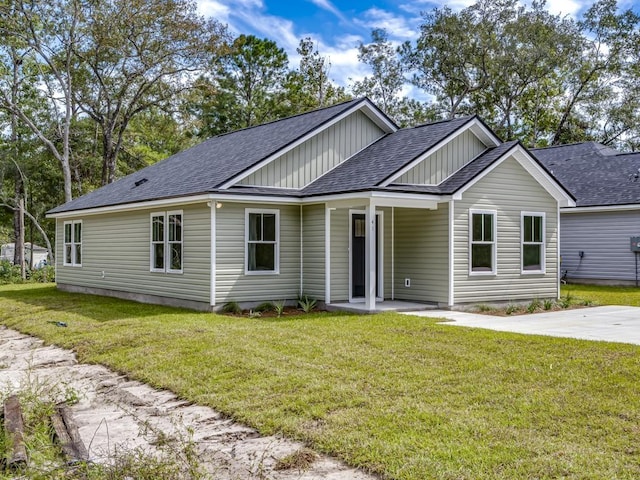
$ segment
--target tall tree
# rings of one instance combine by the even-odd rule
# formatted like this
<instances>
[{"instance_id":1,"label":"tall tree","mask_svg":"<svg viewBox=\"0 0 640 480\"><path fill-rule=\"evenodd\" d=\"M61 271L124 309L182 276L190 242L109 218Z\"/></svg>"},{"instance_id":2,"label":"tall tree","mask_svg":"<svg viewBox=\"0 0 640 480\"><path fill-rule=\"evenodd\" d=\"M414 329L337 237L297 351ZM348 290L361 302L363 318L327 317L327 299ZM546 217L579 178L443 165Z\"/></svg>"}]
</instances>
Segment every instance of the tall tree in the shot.
<instances>
[{"instance_id":1,"label":"tall tree","mask_svg":"<svg viewBox=\"0 0 640 480\"><path fill-rule=\"evenodd\" d=\"M112 183L116 177L118 155L122 147L127 128L135 116L154 108L170 108L172 99L191 84L191 75L220 53L226 35L225 28L213 19L206 23L196 15L196 4L191 0L102 0L88 3L87 22L80 27L85 41L74 45L73 51L79 75L73 92L75 100L83 112L90 116L99 126L102 144L102 184Z\"/></svg>"}]
</instances>

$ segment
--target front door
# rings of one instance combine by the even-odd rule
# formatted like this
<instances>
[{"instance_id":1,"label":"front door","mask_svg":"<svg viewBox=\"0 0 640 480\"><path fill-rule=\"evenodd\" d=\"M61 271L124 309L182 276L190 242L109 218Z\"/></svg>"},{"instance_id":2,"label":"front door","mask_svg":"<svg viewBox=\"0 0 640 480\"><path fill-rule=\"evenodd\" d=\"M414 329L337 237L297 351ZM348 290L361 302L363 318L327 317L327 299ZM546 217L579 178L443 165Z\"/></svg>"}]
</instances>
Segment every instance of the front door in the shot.
<instances>
[{"instance_id":1,"label":"front door","mask_svg":"<svg viewBox=\"0 0 640 480\"><path fill-rule=\"evenodd\" d=\"M352 213L351 220L351 299L361 299L365 298L366 288L365 280L366 276L366 262L365 249L367 227L364 213ZM380 298L380 293L378 287L380 283L379 278L379 252L378 248L379 230L379 214L376 215L375 242L375 270L376 274L375 279L376 283L375 287L376 295Z\"/></svg>"}]
</instances>

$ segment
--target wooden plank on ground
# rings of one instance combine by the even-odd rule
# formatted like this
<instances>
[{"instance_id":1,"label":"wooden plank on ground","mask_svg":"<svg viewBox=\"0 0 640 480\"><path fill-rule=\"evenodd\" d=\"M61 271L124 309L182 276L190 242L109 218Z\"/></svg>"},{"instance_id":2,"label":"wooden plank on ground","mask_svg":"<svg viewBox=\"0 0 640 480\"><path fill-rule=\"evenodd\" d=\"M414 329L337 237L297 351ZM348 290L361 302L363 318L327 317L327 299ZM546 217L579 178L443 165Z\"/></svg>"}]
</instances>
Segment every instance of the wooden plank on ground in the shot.
<instances>
[{"instance_id":1,"label":"wooden plank on ground","mask_svg":"<svg viewBox=\"0 0 640 480\"><path fill-rule=\"evenodd\" d=\"M74 463L88 460L88 453L79 434L78 428L73 418L69 408L63 404L57 406L55 411L51 418L53 426L62 448L63 452L70 463Z\"/></svg>"},{"instance_id":2,"label":"wooden plank on ground","mask_svg":"<svg viewBox=\"0 0 640 480\"><path fill-rule=\"evenodd\" d=\"M9 437L12 448L7 461L7 466L13 469L18 468L27 464L27 454L24 442L24 424L21 407L17 395L10 395L4 402L3 408L5 429Z\"/></svg>"}]
</instances>

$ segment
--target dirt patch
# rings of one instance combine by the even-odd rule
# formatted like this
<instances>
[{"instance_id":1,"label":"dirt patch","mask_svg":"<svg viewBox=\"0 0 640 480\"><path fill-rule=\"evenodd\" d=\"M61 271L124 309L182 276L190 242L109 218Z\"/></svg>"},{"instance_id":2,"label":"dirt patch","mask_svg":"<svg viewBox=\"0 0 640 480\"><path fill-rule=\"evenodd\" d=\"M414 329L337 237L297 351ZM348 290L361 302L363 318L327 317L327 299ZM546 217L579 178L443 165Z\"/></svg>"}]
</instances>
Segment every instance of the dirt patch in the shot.
<instances>
[{"instance_id":1,"label":"dirt patch","mask_svg":"<svg viewBox=\"0 0 640 480\"><path fill-rule=\"evenodd\" d=\"M0 326L0 389L4 392L19 391L26 381L62 386L60 394L67 395L72 392L79 400L70 408L91 460L95 462L106 462L117 451L127 448L142 448L152 453L157 450L158 432L165 437L188 436L197 448L202 466L214 479L330 479L361 480L376 478L324 455L312 453L303 445L278 436L263 437L253 429L228 419L210 408L188 403L166 390L156 390L145 384L131 380L100 365L79 364L73 352L53 346L46 346L40 340ZM294 460L289 470L280 470L287 459ZM156 434L153 438L143 433L150 426Z\"/></svg>"}]
</instances>

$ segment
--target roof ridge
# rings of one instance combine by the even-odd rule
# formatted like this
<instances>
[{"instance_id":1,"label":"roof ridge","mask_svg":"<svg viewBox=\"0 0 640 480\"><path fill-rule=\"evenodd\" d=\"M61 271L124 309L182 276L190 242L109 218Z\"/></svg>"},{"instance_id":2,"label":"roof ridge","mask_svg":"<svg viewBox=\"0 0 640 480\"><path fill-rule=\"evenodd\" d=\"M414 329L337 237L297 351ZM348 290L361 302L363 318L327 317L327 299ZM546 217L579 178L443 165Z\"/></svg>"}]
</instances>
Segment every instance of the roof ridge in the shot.
<instances>
[{"instance_id":1,"label":"roof ridge","mask_svg":"<svg viewBox=\"0 0 640 480\"><path fill-rule=\"evenodd\" d=\"M462 120L470 120L478 115L472 114L474 115L467 115L450 119L444 119L422 124L417 125L410 127L405 128L402 130L407 130L421 128L450 122Z\"/></svg>"},{"instance_id":2,"label":"roof ridge","mask_svg":"<svg viewBox=\"0 0 640 480\"><path fill-rule=\"evenodd\" d=\"M310 110L267 122L238 129L228 132L223 133L209 138L208 140L221 137L240 132L252 129L269 125L313 113L337 107L351 103L355 104L364 101L365 97L359 97L359 98L348 100L341 102L328 106L317 108Z\"/></svg>"}]
</instances>

